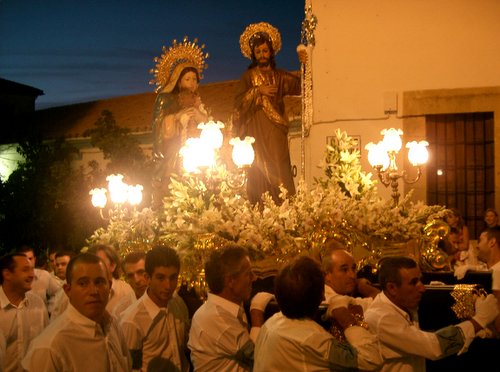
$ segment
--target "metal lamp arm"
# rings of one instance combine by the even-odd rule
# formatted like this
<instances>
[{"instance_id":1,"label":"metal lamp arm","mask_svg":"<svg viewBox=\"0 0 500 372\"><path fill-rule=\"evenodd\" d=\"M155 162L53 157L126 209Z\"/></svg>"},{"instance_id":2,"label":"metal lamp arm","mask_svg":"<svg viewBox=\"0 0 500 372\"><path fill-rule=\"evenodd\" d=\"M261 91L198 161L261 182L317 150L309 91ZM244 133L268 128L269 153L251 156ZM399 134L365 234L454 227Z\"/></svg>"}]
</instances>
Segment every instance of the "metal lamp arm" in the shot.
<instances>
[{"instance_id":1,"label":"metal lamp arm","mask_svg":"<svg viewBox=\"0 0 500 372\"><path fill-rule=\"evenodd\" d=\"M405 183L410 184L416 183L420 178L422 174L422 170L420 166L417 166L417 175L412 179L409 177L407 172L405 171L403 171L401 176Z\"/></svg>"}]
</instances>

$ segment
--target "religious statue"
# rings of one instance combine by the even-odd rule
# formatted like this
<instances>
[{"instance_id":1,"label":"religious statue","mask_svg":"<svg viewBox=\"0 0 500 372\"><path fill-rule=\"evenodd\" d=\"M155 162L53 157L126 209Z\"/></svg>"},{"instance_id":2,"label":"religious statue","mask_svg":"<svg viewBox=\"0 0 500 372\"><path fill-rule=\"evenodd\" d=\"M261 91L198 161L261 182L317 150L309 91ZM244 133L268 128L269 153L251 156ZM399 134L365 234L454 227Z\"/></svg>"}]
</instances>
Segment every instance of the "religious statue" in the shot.
<instances>
[{"instance_id":1,"label":"religious statue","mask_svg":"<svg viewBox=\"0 0 500 372\"><path fill-rule=\"evenodd\" d=\"M173 44L168 50L163 46L163 55L154 59L157 67L149 71L156 77L149 83L158 85L155 92L159 92L154 106L152 127L153 137L153 159L155 166L153 178L153 205L158 206L163 196L167 194L171 176L181 172L181 166L179 156L179 151L189 137L198 137L200 132L197 128L198 124L208 120L208 114L202 102L198 92L198 85L203 71L206 67L205 60L209 55L203 52L204 45L198 46L196 38L191 43L186 36L181 43L173 40Z\"/></svg>"},{"instance_id":2,"label":"religious statue","mask_svg":"<svg viewBox=\"0 0 500 372\"><path fill-rule=\"evenodd\" d=\"M279 31L268 23L262 22L249 25L240 36L240 46L243 56L252 61L248 68L241 77L235 100L235 113L233 119L233 125L237 135L241 137L248 136L254 137L255 160L248 174L247 193L249 200L254 204L260 202L262 194L268 191L277 205L281 203L279 186L283 185L288 191L289 196L295 194L295 188L292 173L288 142L288 124L287 119L284 115L284 102L283 97L287 95L301 95L301 80L299 76L283 70L277 69L274 58L281 48L281 37ZM307 59L307 54L299 53L299 59Z\"/></svg>"}]
</instances>

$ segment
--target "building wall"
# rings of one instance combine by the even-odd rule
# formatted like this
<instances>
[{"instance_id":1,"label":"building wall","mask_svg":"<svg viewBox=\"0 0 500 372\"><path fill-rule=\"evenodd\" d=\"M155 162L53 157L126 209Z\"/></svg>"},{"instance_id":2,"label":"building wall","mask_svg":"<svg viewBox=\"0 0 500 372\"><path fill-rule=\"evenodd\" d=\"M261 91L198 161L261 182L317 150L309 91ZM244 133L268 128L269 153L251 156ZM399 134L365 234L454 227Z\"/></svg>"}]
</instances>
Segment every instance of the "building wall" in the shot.
<instances>
[{"instance_id":1,"label":"building wall","mask_svg":"<svg viewBox=\"0 0 500 372\"><path fill-rule=\"evenodd\" d=\"M305 179L310 182L320 171L316 166L324 155L326 138L338 128L360 137L363 168L367 171L371 170L366 158L367 153L364 147L368 142L378 142L381 138L380 129L394 127L404 129L403 142L425 139L425 114L488 111L495 112L500 109L498 90L500 86L500 70L497 65L500 58L500 2L493 0L408 0L404 1L384 0L305 0L318 20L315 32L316 43L312 53L313 95L313 125L305 147ZM293 138L291 144L293 164L300 166L300 138ZM415 198L425 199L425 177L415 185ZM389 197L391 192L380 185L380 194ZM400 153L398 161L402 164L405 154ZM497 207L500 206L499 193L497 189ZM497 154L496 165L500 167L500 159ZM385 113L389 109L393 110L392 114ZM496 186L500 178L496 177Z\"/></svg>"}]
</instances>

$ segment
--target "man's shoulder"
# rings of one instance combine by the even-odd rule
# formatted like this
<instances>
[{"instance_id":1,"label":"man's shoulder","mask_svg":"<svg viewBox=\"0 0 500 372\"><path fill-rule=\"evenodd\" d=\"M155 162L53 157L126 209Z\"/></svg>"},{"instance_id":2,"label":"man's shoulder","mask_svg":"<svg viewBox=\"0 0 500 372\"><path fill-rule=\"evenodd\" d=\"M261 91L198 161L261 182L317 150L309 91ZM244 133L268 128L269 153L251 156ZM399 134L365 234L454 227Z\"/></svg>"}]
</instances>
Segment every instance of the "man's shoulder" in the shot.
<instances>
[{"instance_id":1,"label":"man's shoulder","mask_svg":"<svg viewBox=\"0 0 500 372\"><path fill-rule=\"evenodd\" d=\"M186 304L181 296L176 293L174 293L170 302L169 301L169 306L173 306L174 307L180 311L185 312L186 314L188 313L188 309Z\"/></svg>"},{"instance_id":2,"label":"man's shoulder","mask_svg":"<svg viewBox=\"0 0 500 372\"><path fill-rule=\"evenodd\" d=\"M43 300L42 300L40 296L30 291L29 291L25 293L25 294L29 309L30 308L44 308L45 310L45 304Z\"/></svg>"},{"instance_id":3,"label":"man's shoulder","mask_svg":"<svg viewBox=\"0 0 500 372\"><path fill-rule=\"evenodd\" d=\"M135 319L142 314L148 315L143 301L143 298L141 297L131 304L130 304L121 311L119 323L126 322L130 322L128 321L134 322L134 318ZM127 303L126 298L122 298L119 304L123 306Z\"/></svg>"},{"instance_id":4,"label":"man's shoulder","mask_svg":"<svg viewBox=\"0 0 500 372\"><path fill-rule=\"evenodd\" d=\"M214 324L217 322L224 323L224 319L228 318L230 317L229 312L225 311L222 307L212 302L207 301L198 308L194 314L192 320L192 324L199 323L202 325L209 321L212 324ZM232 318L236 319L235 317Z\"/></svg>"},{"instance_id":5,"label":"man's shoulder","mask_svg":"<svg viewBox=\"0 0 500 372\"><path fill-rule=\"evenodd\" d=\"M35 268L34 271L35 276L36 280L46 280L46 281L50 280L51 274L46 270L38 268Z\"/></svg>"},{"instance_id":6,"label":"man's shoulder","mask_svg":"<svg viewBox=\"0 0 500 372\"><path fill-rule=\"evenodd\" d=\"M390 319L391 321L399 317L399 312L395 306L381 293L375 297L371 303L366 310L364 316L366 321L379 321L384 318Z\"/></svg>"}]
</instances>

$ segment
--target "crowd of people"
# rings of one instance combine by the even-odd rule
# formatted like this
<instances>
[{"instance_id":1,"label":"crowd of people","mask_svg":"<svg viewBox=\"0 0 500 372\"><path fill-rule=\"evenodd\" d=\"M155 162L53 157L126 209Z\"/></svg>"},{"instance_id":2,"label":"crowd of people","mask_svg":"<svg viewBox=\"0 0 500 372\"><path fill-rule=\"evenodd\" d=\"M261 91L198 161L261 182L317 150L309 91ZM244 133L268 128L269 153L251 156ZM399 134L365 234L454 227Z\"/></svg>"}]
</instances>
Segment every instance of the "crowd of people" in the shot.
<instances>
[{"instance_id":1,"label":"crowd of people","mask_svg":"<svg viewBox=\"0 0 500 372\"><path fill-rule=\"evenodd\" d=\"M454 272L457 279L462 280L468 271L489 271L486 263L479 259L478 242L482 233L490 228L499 226L498 215L495 209L489 208L485 210L483 218L484 225L478 234L476 241L472 239L468 228L459 210L455 208L451 208L445 218L445 221L448 225L450 229L443 241L443 249L448 258L448 269Z\"/></svg>"},{"instance_id":2,"label":"crowd of people","mask_svg":"<svg viewBox=\"0 0 500 372\"><path fill-rule=\"evenodd\" d=\"M303 371L348 369L406 371L424 371L426 361L464 353L477 335L498 336L500 321L497 297L500 292L500 227L492 227L483 232L478 245L481 257L493 272L493 294L475 300L475 315L469 320L431 332L419 329L417 310L425 289L417 262L406 256L386 257L380 262L378 287L364 279L357 278L355 258L347 250L340 248L330 250L319 260L310 256L300 256L283 265L276 276L274 288L269 292L253 292L254 275L248 250L237 245L229 245L212 252L205 264L205 276L209 289L207 300L191 316L185 303L178 293L178 281L182 263L175 249L157 245L147 252L131 252L120 264L113 247L100 245L71 257L64 273L64 281L56 295L63 294L68 301L61 313L49 315L48 292L35 291L35 268L25 248L0 258L0 370L5 371L242 371ZM321 303L326 309L322 318L336 327L328 328L316 319ZM277 303L277 313L266 318L266 309L270 302ZM57 274L41 270L52 278Z\"/></svg>"},{"instance_id":3,"label":"crowd of people","mask_svg":"<svg viewBox=\"0 0 500 372\"><path fill-rule=\"evenodd\" d=\"M474 254L492 274L492 294L477 297L474 303L475 314L468 320L432 332L420 330L417 311L425 289L418 263L410 257L386 257L379 264L378 286L357 276L356 263L352 254L342 247L329 250L320 259L302 255L292 259L281 267L269 292L253 292L255 277L249 252L243 247L234 244L213 251L203 267L209 290L205 301L190 301L179 294L179 279L182 263L177 251L171 247L158 245L145 252L131 252L121 262L115 247L97 244L81 254L63 250L50 253L49 271L36 268L35 250L25 246L0 258L0 371L144 371L208 371L320 371L353 369L393 371L424 371L426 361L464 353L477 336L499 337L500 327L499 307L500 293L500 229L496 212L489 209L485 214L486 230L481 233L476 252L469 251L469 232L458 211L452 211L446 220L451 228L449 243L457 252L450 253L455 265ZM242 54L252 61L240 80L235 105L234 129L239 136L256 137L256 160L248 175L248 197L253 204L259 203L265 191L280 204L280 186L284 186L290 195L294 193L283 99L285 95L300 94L300 77L276 68L274 58L281 46L281 35L272 25L263 22L247 26L240 39ZM168 191L169 178L179 172L179 150L188 135L197 135L197 125L210 117L198 94L198 85L206 56L196 44L185 40L169 49L159 61L155 78L159 93L156 101L153 120L155 173L154 200L157 204ZM277 304L277 310L271 317L265 313L270 303ZM317 317L320 306L325 310L320 322ZM299 58L303 63L307 56L299 51Z\"/></svg>"},{"instance_id":4,"label":"crowd of people","mask_svg":"<svg viewBox=\"0 0 500 372\"><path fill-rule=\"evenodd\" d=\"M253 292L252 285L255 279L249 254L245 248L233 245L214 251L205 264L205 276L209 289L206 302L190 311L178 292L178 280L182 264L177 252L170 247L158 246L147 252L131 252L121 263L114 248L106 245L93 246L87 252L78 254L61 250L53 255L52 272L35 268L36 259L34 249L24 246L0 259L0 371L81 371L91 369L99 371L257 371L361 369L365 370L424 371L426 361L464 353L477 335L497 338L500 330L498 299L500 292L500 226L492 226L482 232L477 246L479 259L492 271L492 294L475 300L475 316L468 320L431 332L420 330L417 312L425 288L417 262L408 257L387 257L380 262L378 286L357 276L355 258L342 246L333 247L319 259L306 256L297 257L283 266L276 277L273 292ZM323 320L328 320L329 328L316 319L320 305L327 308ZM269 302L277 303L278 311L266 319L265 312Z\"/></svg>"}]
</instances>

